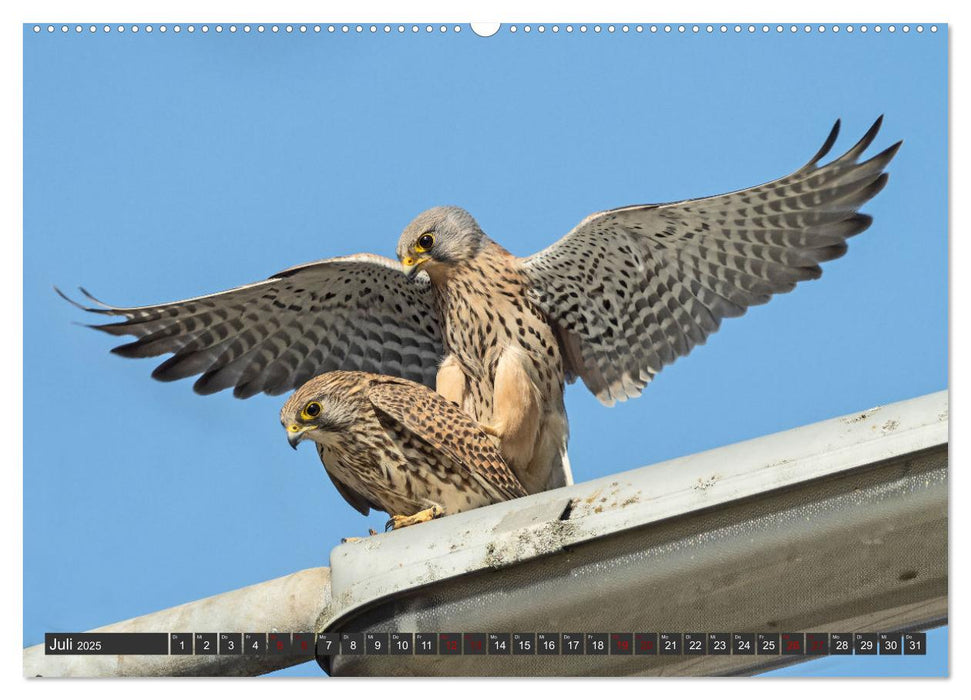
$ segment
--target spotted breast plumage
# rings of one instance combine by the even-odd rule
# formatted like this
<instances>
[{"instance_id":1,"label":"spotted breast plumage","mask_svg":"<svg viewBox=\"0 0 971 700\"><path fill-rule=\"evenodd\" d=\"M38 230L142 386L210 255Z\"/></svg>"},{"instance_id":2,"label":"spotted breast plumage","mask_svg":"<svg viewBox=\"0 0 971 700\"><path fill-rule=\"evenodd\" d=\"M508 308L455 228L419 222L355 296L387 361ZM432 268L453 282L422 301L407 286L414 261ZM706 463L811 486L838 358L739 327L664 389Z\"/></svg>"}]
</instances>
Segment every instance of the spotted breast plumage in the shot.
<instances>
[{"instance_id":1,"label":"spotted breast plumage","mask_svg":"<svg viewBox=\"0 0 971 700\"><path fill-rule=\"evenodd\" d=\"M114 350L123 356L140 357L173 353L152 375L166 381L202 373L194 388L204 394L233 386L236 396L283 392L326 370L362 370L405 377L432 387L461 407L495 439L506 462L529 493L572 483L567 453L568 424L563 399L564 383L578 377L606 405L638 395L661 369L706 340L721 322L821 274L820 264L845 254L848 238L865 230L872 220L857 210L882 189L899 142L869 159L859 160L879 131L879 118L855 146L828 163L820 164L837 139L838 121L818 153L804 166L779 180L727 194L670 203L627 206L592 214L550 248L520 259L486 236L471 215L457 207L437 207L421 214L405 228L397 247L399 262L368 255L331 259L292 268L265 281L205 297L154 306L123 308L102 305L85 310L125 320L95 327L115 335L133 334L139 339Z\"/></svg>"},{"instance_id":2,"label":"spotted breast plumage","mask_svg":"<svg viewBox=\"0 0 971 700\"><path fill-rule=\"evenodd\" d=\"M388 526L396 528L526 495L520 483L508 468L492 440L459 408L425 386L403 379L369 373L336 371L313 378L297 390L281 409L281 420L292 447L307 438L315 442L326 471L345 500L366 516L372 507L392 515Z\"/></svg>"}]
</instances>

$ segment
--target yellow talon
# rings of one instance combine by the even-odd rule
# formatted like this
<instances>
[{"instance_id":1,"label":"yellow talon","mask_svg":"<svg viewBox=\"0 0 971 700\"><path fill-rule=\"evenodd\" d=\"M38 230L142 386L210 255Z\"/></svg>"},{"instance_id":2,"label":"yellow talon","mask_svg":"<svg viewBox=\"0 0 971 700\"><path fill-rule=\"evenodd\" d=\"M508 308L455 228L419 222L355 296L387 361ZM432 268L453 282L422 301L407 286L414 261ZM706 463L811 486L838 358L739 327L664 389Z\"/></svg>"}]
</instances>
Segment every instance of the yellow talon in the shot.
<instances>
[{"instance_id":1,"label":"yellow talon","mask_svg":"<svg viewBox=\"0 0 971 700\"><path fill-rule=\"evenodd\" d=\"M482 431L486 434L493 437L502 438L497 428L487 424L481 423L480 422L479 426Z\"/></svg>"},{"instance_id":2,"label":"yellow talon","mask_svg":"<svg viewBox=\"0 0 971 700\"><path fill-rule=\"evenodd\" d=\"M409 516L396 515L392 515L386 525L386 531L390 529L395 530L405 527L429 521L444 515L444 509L438 504Z\"/></svg>"}]
</instances>

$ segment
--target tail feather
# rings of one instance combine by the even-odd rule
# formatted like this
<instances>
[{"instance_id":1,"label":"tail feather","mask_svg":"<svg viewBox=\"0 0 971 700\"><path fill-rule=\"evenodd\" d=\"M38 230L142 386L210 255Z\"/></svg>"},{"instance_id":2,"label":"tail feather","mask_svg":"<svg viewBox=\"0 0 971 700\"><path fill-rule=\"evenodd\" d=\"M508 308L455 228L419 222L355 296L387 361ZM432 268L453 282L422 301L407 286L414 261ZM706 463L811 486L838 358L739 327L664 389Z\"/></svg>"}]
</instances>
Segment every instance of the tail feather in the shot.
<instances>
[{"instance_id":1,"label":"tail feather","mask_svg":"<svg viewBox=\"0 0 971 700\"><path fill-rule=\"evenodd\" d=\"M555 456L551 467L550 476L546 488L548 490L572 485L574 482L566 445L564 440L563 449Z\"/></svg>"}]
</instances>

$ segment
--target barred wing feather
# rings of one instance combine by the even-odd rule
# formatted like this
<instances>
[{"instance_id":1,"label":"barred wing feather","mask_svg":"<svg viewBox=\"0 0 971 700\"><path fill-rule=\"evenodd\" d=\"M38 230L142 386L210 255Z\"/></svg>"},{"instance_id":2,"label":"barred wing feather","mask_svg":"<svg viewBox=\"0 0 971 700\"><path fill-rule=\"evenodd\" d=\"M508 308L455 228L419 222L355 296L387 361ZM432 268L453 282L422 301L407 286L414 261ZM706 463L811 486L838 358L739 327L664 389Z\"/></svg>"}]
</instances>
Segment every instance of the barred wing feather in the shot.
<instances>
[{"instance_id":1,"label":"barred wing feather","mask_svg":"<svg viewBox=\"0 0 971 700\"><path fill-rule=\"evenodd\" d=\"M246 398L262 392L275 395L297 388L313 376L332 370L360 370L403 377L433 387L443 348L429 281L425 276L410 282L397 262L380 256L363 254L322 260L283 271L266 280L219 293L165 304L127 308L104 305L82 290L98 307L87 307L67 299L84 310L104 316L123 317L123 321L92 326L115 336L134 335L138 340L113 349L118 355L141 358L173 353L152 372L155 379L170 381L201 374L193 389L203 395L233 387L236 397Z\"/></svg>"},{"instance_id":2,"label":"barred wing feather","mask_svg":"<svg viewBox=\"0 0 971 700\"><path fill-rule=\"evenodd\" d=\"M592 214L554 245L522 261L531 285L530 295L556 326L564 347L568 376L580 376L591 391L605 404L637 396L661 369L706 340L719 326L722 318L742 315L749 306L766 303L772 295L791 291L798 282L820 277L820 264L845 254L847 238L867 229L872 219L857 210L881 190L889 177L883 171L899 149L900 141L865 162L858 160L879 131L881 117L849 152L823 166L818 164L835 142L839 129L838 120L820 151L804 166L786 177L759 186L722 195L665 204L629 206Z\"/></svg>"}]
</instances>

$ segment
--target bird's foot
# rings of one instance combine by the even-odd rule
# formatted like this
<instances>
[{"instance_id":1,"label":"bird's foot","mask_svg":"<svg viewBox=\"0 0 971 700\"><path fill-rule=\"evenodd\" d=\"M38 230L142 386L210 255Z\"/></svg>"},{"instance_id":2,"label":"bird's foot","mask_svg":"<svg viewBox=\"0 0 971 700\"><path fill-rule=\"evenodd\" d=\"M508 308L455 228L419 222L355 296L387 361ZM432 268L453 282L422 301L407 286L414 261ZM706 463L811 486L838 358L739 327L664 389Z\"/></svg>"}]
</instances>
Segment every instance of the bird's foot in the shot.
<instances>
[{"instance_id":1,"label":"bird's foot","mask_svg":"<svg viewBox=\"0 0 971 700\"><path fill-rule=\"evenodd\" d=\"M409 516L396 515L392 515L386 525L386 530L396 530L405 527L429 521L444 515L444 509L437 504Z\"/></svg>"},{"instance_id":2,"label":"bird's foot","mask_svg":"<svg viewBox=\"0 0 971 700\"><path fill-rule=\"evenodd\" d=\"M479 423L480 429L489 436L497 438L501 438L501 434L497 428L491 425L483 423Z\"/></svg>"}]
</instances>

